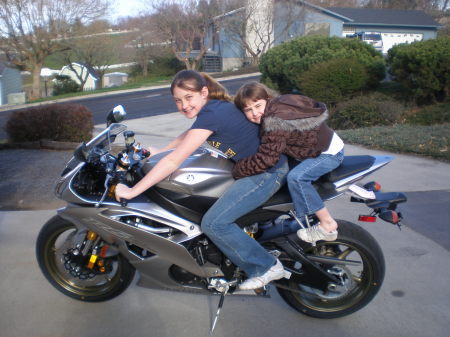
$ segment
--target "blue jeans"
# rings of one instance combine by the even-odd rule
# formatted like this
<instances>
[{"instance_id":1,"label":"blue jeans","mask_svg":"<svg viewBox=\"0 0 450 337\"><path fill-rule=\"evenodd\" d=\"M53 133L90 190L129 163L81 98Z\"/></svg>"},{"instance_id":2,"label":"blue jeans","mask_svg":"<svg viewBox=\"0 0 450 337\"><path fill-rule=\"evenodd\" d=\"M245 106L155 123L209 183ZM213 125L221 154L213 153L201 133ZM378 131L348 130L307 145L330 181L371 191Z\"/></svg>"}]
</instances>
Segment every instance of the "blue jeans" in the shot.
<instances>
[{"instance_id":1,"label":"blue jeans","mask_svg":"<svg viewBox=\"0 0 450 337\"><path fill-rule=\"evenodd\" d=\"M323 175L338 167L342 162L344 158L344 152L343 150L335 155L326 154L322 154L315 158L308 158L300 162L289 172L287 178L288 186L293 202L294 207L297 215L300 219L306 215L312 214L325 207L322 200L312 183Z\"/></svg>"},{"instance_id":2,"label":"blue jeans","mask_svg":"<svg viewBox=\"0 0 450 337\"><path fill-rule=\"evenodd\" d=\"M286 160L283 165L273 171L243 178L235 181L231 187L222 195L206 213L203 217L201 225L202 230L229 259L250 277L260 276L270 269L275 264L276 259L263 248L259 243L244 232L235 222L240 217L255 209L266 201L284 184L289 168Z\"/></svg>"}]
</instances>

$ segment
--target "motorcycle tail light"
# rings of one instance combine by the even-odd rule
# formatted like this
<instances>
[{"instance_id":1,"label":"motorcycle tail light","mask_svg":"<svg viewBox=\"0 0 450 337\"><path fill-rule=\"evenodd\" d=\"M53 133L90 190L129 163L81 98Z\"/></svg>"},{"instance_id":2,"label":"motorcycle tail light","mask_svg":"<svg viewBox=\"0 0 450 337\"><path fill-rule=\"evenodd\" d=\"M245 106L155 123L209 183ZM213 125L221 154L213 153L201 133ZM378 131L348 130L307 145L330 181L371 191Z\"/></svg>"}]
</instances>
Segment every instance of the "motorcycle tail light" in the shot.
<instances>
[{"instance_id":1,"label":"motorcycle tail light","mask_svg":"<svg viewBox=\"0 0 450 337\"><path fill-rule=\"evenodd\" d=\"M388 211L381 212L379 215L379 217L383 220L393 224L395 224L399 223L400 219L399 214L396 212L392 210L386 210Z\"/></svg>"},{"instance_id":2,"label":"motorcycle tail light","mask_svg":"<svg viewBox=\"0 0 450 337\"><path fill-rule=\"evenodd\" d=\"M368 222L376 222L376 216L366 215L359 215L358 219L359 221Z\"/></svg>"},{"instance_id":3,"label":"motorcycle tail light","mask_svg":"<svg viewBox=\"0 0 450 337\"><path fill-rule=\"evenodd\" d=\"M372 181L370 182L365 184L363 187L368 190L371 191L377 192L381 190L381 186L378 182Z\"/></svg>"}]
</instances>

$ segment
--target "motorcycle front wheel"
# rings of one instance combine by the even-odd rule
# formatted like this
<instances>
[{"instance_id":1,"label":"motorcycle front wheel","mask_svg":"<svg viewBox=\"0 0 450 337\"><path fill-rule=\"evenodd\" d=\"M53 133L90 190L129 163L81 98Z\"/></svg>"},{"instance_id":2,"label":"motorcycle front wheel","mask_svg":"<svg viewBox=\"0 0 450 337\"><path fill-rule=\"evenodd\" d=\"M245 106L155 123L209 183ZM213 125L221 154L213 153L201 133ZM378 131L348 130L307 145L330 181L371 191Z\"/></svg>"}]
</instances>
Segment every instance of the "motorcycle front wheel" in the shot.
<instances>
[{"instance_id":1,"label":"motorcycle front wheel","mask_svg":"<svg viewBox=\"0 0 450 337\"><path fill-rule=\"evenodd\" d=\"M75 235L79 234L77 228L71 223L57 216L55 216L44 225L39 234L37 239L36 250L37 261L42 272L48 281L58 290L68 296L82 301L91 302L97 302L111 299L122 293L129 285L133 279L136 270L120 254L109 258L109 270L104 273L74 273L73 270L81 270L85 269L85 264L76 265L78 260L68 261L70 253L73 249L72 239Z\"/></svg>"},{"instance_id":2,"label":"motorcycle front wheel","mask_svg":"<svg viewBox=\"0 0 450 337\"><path fill-rule=\"evenodd\" d=\"M326 292L297 283L289 281L289 289L277 288L280 295L291 307L306 315L318 318L336 318L348 315L362 308L372 300L379 290L383 282L385 271L385 263L382 251L375 239L364 229L350 222L339 220L338 237L336 241L319 241L316 245L305 249L305 255L320 256L356 261L360 263L356 266L333 264L321 264L322 268L335 276L340 280L340 284L330 285ZM295 261L282 261L288 266L295 269Z\"/></svg>"}]
</instances>

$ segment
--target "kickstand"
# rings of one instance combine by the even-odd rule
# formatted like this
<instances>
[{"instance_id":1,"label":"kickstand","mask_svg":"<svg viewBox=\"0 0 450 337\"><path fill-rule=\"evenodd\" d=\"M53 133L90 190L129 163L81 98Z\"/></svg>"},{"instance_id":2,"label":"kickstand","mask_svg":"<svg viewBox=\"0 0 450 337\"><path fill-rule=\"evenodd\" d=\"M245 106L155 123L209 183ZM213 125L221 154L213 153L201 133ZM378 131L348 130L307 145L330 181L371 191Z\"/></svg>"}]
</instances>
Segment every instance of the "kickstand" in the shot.
<instances>
[{"instance_id":1,"label":"kickstand","mask_svg":"<svg viewBox=\"0 0 450 337\"><path fill-rule=\"evenodd\" d=\"M229 286L226 286L224 292L222 292L219 302L216 314L210 330L210 335L212 336L214 330L220 314L220 312L223 306L224 300L225 297L229 289Z\"/></svg>"}]
</instances>

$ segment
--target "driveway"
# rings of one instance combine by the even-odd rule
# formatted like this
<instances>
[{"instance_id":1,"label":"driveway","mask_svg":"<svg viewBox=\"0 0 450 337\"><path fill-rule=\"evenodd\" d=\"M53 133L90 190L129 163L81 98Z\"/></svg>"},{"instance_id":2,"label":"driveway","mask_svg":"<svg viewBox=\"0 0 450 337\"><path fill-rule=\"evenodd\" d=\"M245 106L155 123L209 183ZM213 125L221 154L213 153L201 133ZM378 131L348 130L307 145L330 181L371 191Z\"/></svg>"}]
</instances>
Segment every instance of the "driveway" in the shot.
<instances>
[{"instance_id":1,"label":"driveway","mask_svg":"<svg viewBox=\"0 0 450 337\"><path fill-rule=\"evenodd\" d=\"M410 156L396 155L396 160L370 177L380 182L386 191L404 191L411 199L400 207L409 225L399 231L395 226L379 221L375 223L358 223L375 237L384 252L387 267L385 281L379 293L369 305L354 314L340 319L320 320L301 315L286 304L273 288L269 297L227 296L214 336L301 336L372 337L419 337L426 336L447 337L450 329L450 291L448 284L450 277L450 261L449 240L444 237L450 230L448 199L450 191L450 164ZM140 288L134 283L119 297L104 303L85 303L73 300L56 291L45 279L39 270L35 259L34 246L39 229L55 212L62 203L52 195L53 185L71 152L24 150L2 150L0 154L0 203L3 209L0 213L0 329L2 337L21 337L26 335L39 337L122 336L207 336L219 297ZM191 123L175 113L125 122L143 144L161 146ZM343 196L329 202L328 206L335 217L355 222L358 215L368 213L364 205L348 202L348 197ZM347 145L346 154L377 154L381 152Z\"/></svg>"}]
</instances>

